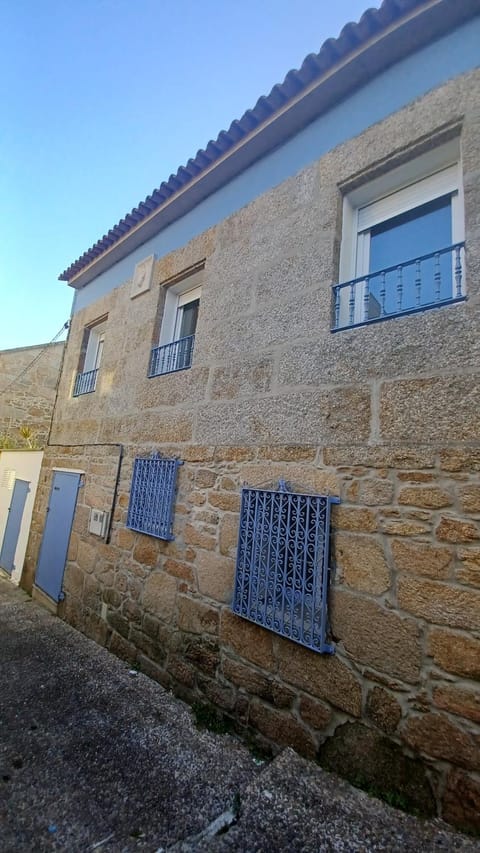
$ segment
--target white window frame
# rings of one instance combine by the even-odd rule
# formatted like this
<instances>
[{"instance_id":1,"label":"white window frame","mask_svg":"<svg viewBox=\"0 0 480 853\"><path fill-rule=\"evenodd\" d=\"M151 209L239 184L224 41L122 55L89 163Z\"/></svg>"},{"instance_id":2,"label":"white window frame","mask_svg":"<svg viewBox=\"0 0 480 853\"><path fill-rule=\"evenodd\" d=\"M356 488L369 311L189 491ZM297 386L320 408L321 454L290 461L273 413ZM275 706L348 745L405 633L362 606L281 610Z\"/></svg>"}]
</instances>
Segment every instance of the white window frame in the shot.
<instances>
[{"instance_id":1,"label":"white window frame","mask_svg":"<svg viewBox=\"0 0 480 853\"><path fill-rule=\"evenodd\" d=\"M445 195L450 195L452 215L452 244L463 242L465 233L462 171L459 142L457 138L404 164L373 180L344 196L343 207L342 238L340 255L339 282L347 282L369 273L370 247L370 231L374 226ZM357 284L354 323L361 322L363 307L363 285ZM348 309L347 288L341 291L340 310L340 326L345 325Z\"/></svg>"},{"instance_id":2,"label":"white window frame","mask_svg":"<svg viewBox=\"0 0 480 853\"><path fill-rule=\"evenodd\" d=\"M83 369L82 373L86 373L98 369L101 363L103 352L106 327L106 320L96 325L89 327L89 334L85 356Z\"/></svg>"},{"instance_id":3,"label":"white window frame","mask_svg":"<svg viewBox=\"0 0 480 853\"><path fill-rule=\"evenodd\" d=\"M190 303L197 300L201 300L201 293L203 278L203 270L201 270L170 286L166 291L163 315L158 346L163 346L173 342L179 339L179 334L182 318L183 308Z\"/></svg>"}]
</instances>

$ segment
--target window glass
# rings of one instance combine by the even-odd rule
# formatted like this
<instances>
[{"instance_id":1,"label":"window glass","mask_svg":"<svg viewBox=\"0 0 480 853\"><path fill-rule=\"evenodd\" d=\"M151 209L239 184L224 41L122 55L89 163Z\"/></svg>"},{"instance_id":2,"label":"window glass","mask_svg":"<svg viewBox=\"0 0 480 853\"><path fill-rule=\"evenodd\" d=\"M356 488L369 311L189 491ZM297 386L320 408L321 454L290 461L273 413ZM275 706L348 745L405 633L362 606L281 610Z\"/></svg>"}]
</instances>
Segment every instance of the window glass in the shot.
<instances>
[{"instance_id":1,"label":"window glass","mask_svg":"<svg viewBox=\"0 0 480 853\"><path fill-rule=\"evenodd\" d=\"M196 298L195 300L185 305L180 309L181 313L181 319L179 337L182 338L189 336L194 335L196 330L200 300Z\"/></svg>"},{"instance_id":2,"label":"window glass","mask_svg":"<svg viewBox=\"0 0 480 853\"><path fill-rule=\"evenodd\" d=\"M452 294L452 263L450 253L424 261L421 265L421 286L416 282L418 273L415 263L408 265L407 262L448 247L452 241L452 213L451 196L447 195L392 218L373 227L370 231L369 260L368 272L379 272L393 266L398 268L386 274L384 282L381 275L370 278L370 291L371 297L370 316L374 316L382 301L382 287L386 290L384 305L386 313L394 313L399 310L450 298Z\"/></svg>"}]
</instances>

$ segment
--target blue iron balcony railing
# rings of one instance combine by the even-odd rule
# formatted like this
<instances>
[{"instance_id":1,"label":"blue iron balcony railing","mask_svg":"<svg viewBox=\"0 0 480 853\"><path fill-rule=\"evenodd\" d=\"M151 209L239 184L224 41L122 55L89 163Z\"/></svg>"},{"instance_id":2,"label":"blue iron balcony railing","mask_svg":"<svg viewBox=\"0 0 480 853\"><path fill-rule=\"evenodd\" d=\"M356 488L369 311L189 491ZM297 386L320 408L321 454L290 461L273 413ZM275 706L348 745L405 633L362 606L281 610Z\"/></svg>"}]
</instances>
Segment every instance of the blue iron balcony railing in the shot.
<instances>
[{"instance_id":1,"label":"blue iron balcony railing","mask_svg":"<svg viewBox=\"0 0 480 853\"><path fill-rule=\"evenodd\" d=\"M334 286L334 315L332 328L333 332L385 320L396 316L415 313L459 302L465 299L464 290L464 242L437 251L376 272L369 273L361 277Z\"/></svg>"},{"instance_id":2,"label":"blue iron balcony railing","mask_svg":"<svg viewBox=\"0 0 480 853\"><path fill-rule=\"evenodd\" d=\"M77 374L74 385L73 394L72 396L78 396L90 393L95 391L98 371L98 367L97 369Z\"/></svg>"},{"instance_id":3,"label":"blue iron balcony railing","mask_svg":"<svg viewBox=\"0 0 480 853\"><path fill-rule=\"evenodd\" d=\"M152 377L172 372L189 368L191 366L193 354L195 335L191 335L180 339L166 345L153 348L151 354L149 372L149 377Z\"/></svg>"}]
</instances>

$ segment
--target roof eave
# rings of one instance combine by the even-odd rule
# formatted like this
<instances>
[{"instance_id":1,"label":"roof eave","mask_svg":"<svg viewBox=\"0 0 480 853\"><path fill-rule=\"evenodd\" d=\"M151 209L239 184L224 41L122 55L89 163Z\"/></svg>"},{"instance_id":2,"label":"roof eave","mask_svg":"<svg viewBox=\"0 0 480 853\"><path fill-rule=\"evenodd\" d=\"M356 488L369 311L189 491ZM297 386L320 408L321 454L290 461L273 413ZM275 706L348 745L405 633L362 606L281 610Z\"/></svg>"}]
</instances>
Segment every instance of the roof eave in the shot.
<instances>
[{"instance_id":1,"label":"roof eave","mask_svg":"<svg viewBox=\"0 0 480 853\"><path fill-rule=\"evenodd\" d=\"M465 0L460 4L442 0L430 0L424 4L417 6L338 61L223 154L178 190L112 245L83 267L76 274L70 275L71 266L59 278L76 289L81 288L201 202L323 113L391 65L439 37L479 11L479 0Z\"/></svg>"}]
</instances>

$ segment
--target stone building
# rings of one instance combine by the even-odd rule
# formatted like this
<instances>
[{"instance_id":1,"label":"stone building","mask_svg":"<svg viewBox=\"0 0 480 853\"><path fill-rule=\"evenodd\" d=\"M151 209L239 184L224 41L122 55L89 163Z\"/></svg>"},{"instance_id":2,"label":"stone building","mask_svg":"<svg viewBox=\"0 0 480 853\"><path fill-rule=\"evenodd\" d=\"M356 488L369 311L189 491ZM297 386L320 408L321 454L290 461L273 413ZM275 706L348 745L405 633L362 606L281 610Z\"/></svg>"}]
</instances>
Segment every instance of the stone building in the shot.
<instances>
[{"instance_id":1,"label":"stone building","mask_svg":"<svg viewBox=\"0 0 480 853\"><path fill-rule=\"evenodd\" d=\"M24 444L18 430L24 426L30 427L37 446L42 447L46 442L50 426L64 347L63 341L45 346L41 345L10 349L0 351L0 436L5 437L15 446Z\"/></svg>"},{"instance_id":2,"label":"stone building","mask_svg":"<svg viewBox=\"0 0 480 853\"><path fill-rule=\"evenodd\" d=\"M74 309L49 446L45 453L23 583L48 593L62 617L188 700L210 704L263 744L290 745L373 790L466 827L478 827L480 794L480 379L480 164L480 4L475 0L387 0L314 54L105 235L60 277L75 289ZM46 578L42 555L48 552L45 517L52 486L62 495L64 550L53 578ZM331 623L315 643L309 622L313 599ZM232 595L239 596L239 582L248 599L248 620L232 612ZM331 500L331 590L326 584L328 516ZM312 525L320 500L301 495L324 495L321 524ZM285 515L281 496L291 495L292 517ZM249 501L259 510L250 524Z\"/></svg>"}]
</instances>

